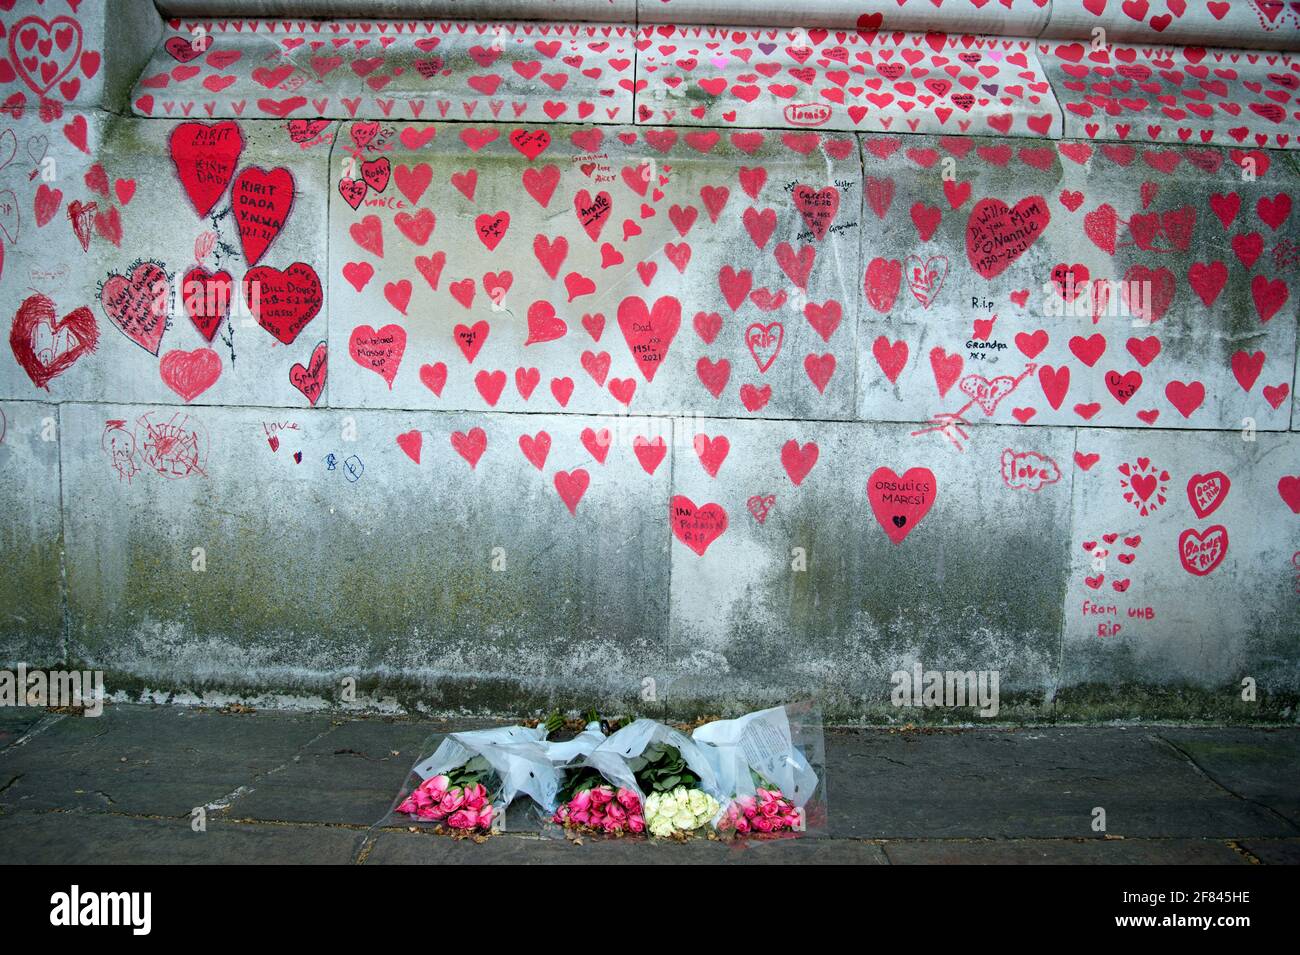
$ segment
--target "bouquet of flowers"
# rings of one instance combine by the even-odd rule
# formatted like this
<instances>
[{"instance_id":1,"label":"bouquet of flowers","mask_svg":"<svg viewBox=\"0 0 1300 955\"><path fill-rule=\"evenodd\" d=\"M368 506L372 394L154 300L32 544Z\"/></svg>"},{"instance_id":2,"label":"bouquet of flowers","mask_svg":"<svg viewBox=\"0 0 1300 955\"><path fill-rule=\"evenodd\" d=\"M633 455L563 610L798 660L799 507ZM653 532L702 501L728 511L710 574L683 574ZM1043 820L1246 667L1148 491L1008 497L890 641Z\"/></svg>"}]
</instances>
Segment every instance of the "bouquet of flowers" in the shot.
<instances>
[{"instance_id":1,"label":"bouquet of flowers","mask_svg":"<svg viewBox=\"0 0 1300 955\"><path fill-rule=\"evenodd\" d=\"M715 772L722 790L728 797L716 827L728 835L759 833L804 832L808 825L808 811L816 797L817 819L824 817L824 789L812 761L821 762L823 748L819 713L807 706L784 706L751 713L737 719L716 721L697 727L691 735Z\"/></svg>"},{"instance_id":2,"label":"bouquet of flowers","mask_svg":"<svg viewBox=\"0 0 1300 955\"><path fill-rule=\"evenodd\" d=\"M804 829L804 819L802 811L776 789L758 784L754 795L737 795L724 811L717 827L719 831L745 834L750 832L773 833L788 831L800 831Z\"/></svg>"},{"instance_id":3,"label":"bouquet of flowers","mask_svg":"<svg viewBox=\"0 0 1300 955\"><path fill-rule=\"evenodd\" d=\"M660 837L670 837L677 834L688 834L713 822L721 806L717 799L701 790L689 788L685 785L680 785L670 791L652 793L647 797L645 815L651 834Z\"/></svg>"},{"instance_id":4,"label":"bouquet of flowers","mask_svg":"<svg viewBox=\"0 0 1300 955\"><path fill-rule=\"evenodd\" d=\"M691 738L656 721L639 719L611 735L569 768L561 792L561 805L552 820L567 827L597 830L617 835L646 832L662 837L690 833L712 822L720 808L713 771Z\"/></svg>"},{"instance_id":5,"label":"bouquet of flowers","mask_svg":"<svg viewBox=\"0 0 1300 955\"><path fill-rule=\"evenodd\" d=\"M412 770L412 783L400 794L393 812L416 822L432 823L455 833L481 833L499 829L505 808L522 792L542 805L554 805L560 774L552 764L542 744L547 734L546 724L534 728L515 726L451 734L443 738L431 756L416 763Z\"/></svg>"},{"instance_id":6,"label":"bouquet of flowers","mask_svg":"<svg viewBox=\"0 0 1300 955\"><path fill-rule=\"evenodd\" d=\"M551 821L566 828L616 835L643 833L645 826L639 794L625 788L611 786L597 770L582 764L586 756L606 739L600 723L593 714L582 733L571 740L543 744L553 762L559 768L563 779L558 796L558 806L550 816Z\"/></svg>"},{"instance_id":7,"label":"bouquet of flowers","mask_svg":"<svg viewBox=\"0 0 1300 955\"><path fill-rule=\"evenodd\" d=\"M481 757L476 757L454 771L426 778L399 804L396 810L421 821L443 822L451 830L470 831L477 830L490 831L497 812L489 800L488 789L478 780L491 771L487 761Z\"/></svg>"},{"instance_id":8,"label":"bouquet of flowers","mask_svg":"<svg viewBox=\"0 0 1300 955\"><path fill-rule=\"evenodd\" d=\"M552 817L552 821L567 828L598 832L612 835L637 834L645 831L646 825L639 795L624 787L614 787L604 782L598 774L581 771L573 774L577 779L571 795L562 794L560 805Z\"/></svg>"}]
</instances>

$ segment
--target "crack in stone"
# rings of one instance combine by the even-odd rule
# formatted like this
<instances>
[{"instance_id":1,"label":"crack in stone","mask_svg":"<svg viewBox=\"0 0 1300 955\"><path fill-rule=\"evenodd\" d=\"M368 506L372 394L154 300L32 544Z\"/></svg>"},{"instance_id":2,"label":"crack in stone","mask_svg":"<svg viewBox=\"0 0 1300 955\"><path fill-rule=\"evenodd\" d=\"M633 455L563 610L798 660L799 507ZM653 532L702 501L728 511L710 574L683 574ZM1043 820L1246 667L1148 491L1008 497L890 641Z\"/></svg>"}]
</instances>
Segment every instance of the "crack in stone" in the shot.
<instances>
[{"instance_id":1,"label":"crack in stone","mask_svg":"<svg viewBox=\"0 0 1300 955\"><path fill-rule=\"evenodd\" d=\"M298 762L303 752L311 746L333 732L343 723L331 722L329 726L299 746L288 760L262 773L255 773L248 783L240 786L231 792L208 803L204 804L204 808L219 813L225 813L235 801L256 791L256 783L283 771Z\"/></svg>"},{"instance_id":2,"label":"crack in stone","mask_svg":"<svg viewBox=\"0 0 1300 955\"><path fill-rule=\"evenodd\" d=\"M17 749L49 729L66 718L64 714L54 714L49 717L42 717L21 737L0 751L0 757Z\"/></svg>"},{"instance_id":3,"label":"crack in stone","mask_svg":"<svg viewBox=\"0 0 1300 955\"><path fill-rule=\"evenodd\" d=\"M1173 741L1159 734L1154 734L1153 738L1170 748L1186 762L1194 771L1220 790L1234 798L1259 809L1280 822L1289 829L1300 832L1300 826L1268 805L1234 791L1198 764L1191 754Z\"/></svg>"}]
</instances>

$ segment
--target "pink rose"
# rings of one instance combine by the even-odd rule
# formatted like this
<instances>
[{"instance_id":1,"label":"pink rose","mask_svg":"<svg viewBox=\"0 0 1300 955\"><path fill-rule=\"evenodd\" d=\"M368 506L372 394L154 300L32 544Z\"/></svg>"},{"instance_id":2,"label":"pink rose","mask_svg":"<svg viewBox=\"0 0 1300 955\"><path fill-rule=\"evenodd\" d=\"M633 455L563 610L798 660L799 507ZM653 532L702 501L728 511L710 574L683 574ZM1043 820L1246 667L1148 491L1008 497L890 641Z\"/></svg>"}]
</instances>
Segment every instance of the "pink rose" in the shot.
<instances>
[{"instance_id":1,"label":"pink rose","mask_svg":"<svg viewBox=\"0 0 1300 955\"><path fill-rule=\"evenodd\" d=\"M605 832L612 833L619 831L621 827L621 823L611 817L606 817L602 826Z\"/></svg>"},{"instance_id":2,"label":"pink rose","mask_svg":"<svg viewBox=\"0 0 1300 955\"><path fill-rule=\"evenodd\" d=\"M611 802L608 808L608 816L612 819L620 822L626 819L628 814L626 809L617 802Z\"/></svg>"},{"instance_id":3,"label":"pink rose","mask_svg":"<svg viewBox=\"0 0 1300 955\"><path fill-rule=\"evenodd\" d=\"M447 820L448 825L452 828L462 830L476 828L478 821L478 813L471 810L464 810L462 809L455 812L450 815Z\"/></svg>"},{"instance_id":4,"label":"pink rose","mask_svg":"<svg viewBox=\"0 0 1300 955\"><path fill-rule=\"evenodd\" d=\"M571 812L569 817L571 821L577 825L588 825L591 820L590 812L586 810L576 809Z\"/></svg>"},{"instance_id":5,"label":"pink rose","mask_svg":"<svg viewBox=\"0 0 1300 955\"><path fill-rule=\"evenodd\" d=\"M612 801L613 797L612 790L607 786L594 787L591 791L593 804L599 806L603 806Z\"/></svg>"},{"instance_id":6,"label":"pink rose","mask_svg":"<svg viewBox=\"0 0 1300 955\"><path fill-rule=\"evenodd\" d=\"M579 810L586 810L590 806L592 790L584 790L576 795L568 804L573 808Z\"/></svg>"},{"instance_id":7,"label":"pink rose","mask_svg":"<svg viewBox=\"0 0 1300 955\"><path fill-rule=\"evenodd\" d=\"M464 804L465 808L477 811L482 809L484 805L488 802L484 788L480 786L475 786L466 790L466 795Z\"/></svg>"},{"instance_id":8,"label":"pink rose","mask_svg":"<svg viewBox=\"0 0 1300 955\"><path fill-rule=\"evenodd\" d=\"M397 809L398 812L408 814L416 814L418 807L413 797L409 797L401 803Z\"/></svg>"},{"instance_id":9,"label":"pink rose","mask_svg":"<svg viewBox=\"0 0 1300 955\"><path fill-rule=\"evenodd\" d=\"M478 820L480 828L486 830L490 830L495 814L494 808L488 803L479 814Z\"/></svg>"},{"instance_id":10,"label":"pink rose","mask_svg":"<svg viewBox=\"0 0 1300 955\"><path fill-rule=\"evenodd\" d=\"M433 800L439 800L446 791L449 783L449 778L445 775L437 775L423 781L418 788L429 795Z\"/></svg>"},{"instance_id":11,"label":"pink rose","mask_svg":"<svg viewBox=\"0 0 1300 955\"><path fill-rule=\"evenodd\" d=\"M639 813L633 813L628 816L627 823L632 832L641 833L645 828L645 821L643 816Z\"/></svg>"},{"instance_id":12,"label":"pink rose","mask_svg":"<svg viewBox=\"0 0 1300 955\"><path fill-rule=\"evenodd\" d=\"M750 831L750 823L748 819L742 816L736 820L736 831L739 833L746 833Z\"/></svg>"},{"instance_id":13,"label":"pink rose","mask_svg":"<svg viewBox=\"0 0 1300 955\"><path fill-rule=\"evenodd\" d=\"M617 802L626 809L634 812L640 810L640 802L636 793L624 787L620 787L617 794Z\"/></svg>"},{"instance_id":14,"label":"pink rose","mask_svg":"<svg viewBox=\"0 0 1300 955\"><path fill-rule=\"evenodd\" d=\"M451 813L462 808L464 801L464 792L458 787L447 791L443 796L439 804L440 808L447 813Z\"/></svg>"}]
</instances>

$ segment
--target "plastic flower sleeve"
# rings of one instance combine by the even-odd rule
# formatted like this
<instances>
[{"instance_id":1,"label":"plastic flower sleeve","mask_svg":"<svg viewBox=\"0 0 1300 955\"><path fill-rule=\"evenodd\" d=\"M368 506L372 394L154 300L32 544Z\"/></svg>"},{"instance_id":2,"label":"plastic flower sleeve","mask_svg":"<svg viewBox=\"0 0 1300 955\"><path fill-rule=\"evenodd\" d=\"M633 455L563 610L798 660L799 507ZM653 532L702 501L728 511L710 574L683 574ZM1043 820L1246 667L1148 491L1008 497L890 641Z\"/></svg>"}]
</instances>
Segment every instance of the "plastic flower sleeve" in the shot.
<instances>
[{"instance_id":1,"label":"plastic flower sleeve","mask_svg":"<svg viewBox=\"0 0 1300 955\"><path fill-rule=\"evenodd\" d=\"M698 727L692 734L714 769L727 800L719 820L719 830L739 833L776 831L821 832L825 827L824 738L819 709L809 703L800 703L754 712L733 720L720 720ZM765 807L769 821L759 826L750 826L755 816L762 815ZM737 819L747 813L750 821L736 826ZM791 809L797 810L797 822L790 824Z\"/></svg>"},{"instance_id":2,"label":"plastic flower sleeve","mask_svg":"<svg viewBox=\"0 0 1300 955\"><path fill-rule=\"evenodd\" d=\"M564 828L617 836L647 833L658 836L684 836L712 823L719 810L716 777L699 747L683 734L654 720L638 720L606 738L582 757L564 766L559 807L551 820Z\"/></svg>"},{"instance_id":3,"label":"plastic flower sleeve","mask_svg":"<svg viewBox=\"0 0 1300 955\"><path fill-rule=\"evenodd\" d=\"M429 801L421 792L443 794L449 789L460 789L453 784L439 783L476 764L491 807L488 817L491 825L478 828L506 829L504 811L520 794L527 795L542 806L554 805L560 774L549 758L543 744L546 733L545 727L511 726L450 734L443 738L432 755L421 758L414 766L385 823L414 821L442 822L450 817L438 817L436 811L419 814L408 811L413 807L424 807ZM457 800L453 795L442 805L450 806Z\"/></svg>"},{"instance_id":4,"label":"plastic flower sleeve","mask_svg":"<svg viewBox=\"0 0 1300 955\"><path fill-rule=\"evenodd\" d=\"M688 766L700 779L700 788L716 798L722 798L716 772L699 745L680 731L650 719L639 719L612 734L586 757L586 764L595 767L612 783L632 790L644 800L649 795L642 790L628 761L640 756L654 743L662 743L677 748Z\"/></svg>"},{"instance_id":5,"label":"plastic flower sleeve","mask_svg":"<svg viewBox=\"0 0 1300 955\"><path fill-rule=\"evenodd\" d=\"M558 767L562 767L572 764L592 751L606 739L600 728L600 722L588 722L582 733L569 740L560 742L544 741L541 744L552 764ZM554 806L542 806L546 809L554 809Z\"/></svg>"}]
</instances>

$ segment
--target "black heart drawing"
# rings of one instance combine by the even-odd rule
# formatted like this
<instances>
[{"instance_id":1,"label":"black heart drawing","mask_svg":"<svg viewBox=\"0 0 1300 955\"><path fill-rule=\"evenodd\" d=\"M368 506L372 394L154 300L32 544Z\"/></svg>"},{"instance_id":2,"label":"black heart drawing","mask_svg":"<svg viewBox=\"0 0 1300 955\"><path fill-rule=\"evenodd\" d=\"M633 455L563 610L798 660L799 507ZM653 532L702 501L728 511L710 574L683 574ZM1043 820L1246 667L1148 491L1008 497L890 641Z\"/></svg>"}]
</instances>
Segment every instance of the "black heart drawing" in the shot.
<instances>
[{"instance_id":1,"label":"black heart drawing","mask_svg":"<svg viewBox=\"0 0 1300 955\"><path fill-rule=\"evenodd\" d=\"M907 521L906 516L900 515L896 515L891 518L893 524L900 529L903 528Z\"/></svg>"}]
</instances>

